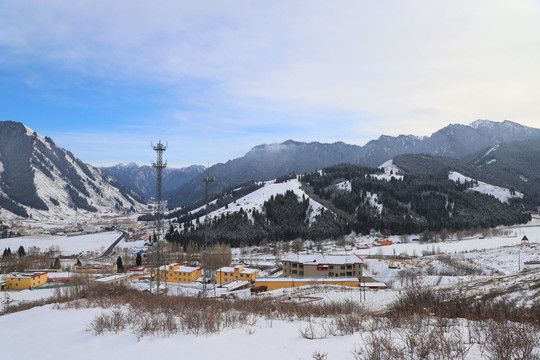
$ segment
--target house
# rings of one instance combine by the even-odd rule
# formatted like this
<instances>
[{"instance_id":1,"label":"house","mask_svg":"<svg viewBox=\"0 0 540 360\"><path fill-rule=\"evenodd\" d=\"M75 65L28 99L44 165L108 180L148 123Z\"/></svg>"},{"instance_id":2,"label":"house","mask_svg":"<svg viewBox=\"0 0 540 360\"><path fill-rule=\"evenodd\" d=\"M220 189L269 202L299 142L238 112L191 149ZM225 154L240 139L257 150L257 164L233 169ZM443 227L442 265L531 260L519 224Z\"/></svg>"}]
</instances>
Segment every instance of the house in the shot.
<instances>
[{"instance_id":1,"label":"house","mask_svg":"<svg viewBox=\"0 0 540 360\"><path fill-rule=\"evenodd\" d=\"M80 266L74 266L73 265L72 272L76 273L91 274L113 274L117 273L117 266L115 262L114 264L110 265L103 265L99 264Z\"/></svg>"},{"instance_id":2,"label":"house","mask_svg":"<svg viewBox=\"0 0 540 360\"><path fill-rule=\"evenodd\" d=\"M130 274L115 274L111 275L107 275L99 277L93 280L95 283L102 284L126 284L131 280L130 278Z\"/></svg>"},{"instance_id":3,"label":"house","mask_svg":"<svg viewBox=\"0 0 540 360\"><path fill-rule=\"evenodd\" d=\"M145 276L149 276L151 272L151 266L140 266L133 269L130 269L129 272L131 279L131 280L140 279L140 278Z\"/></svg>"},{"instance_id":4,"label":"house","mask_svg":"<svg viewBox=\"0 0 540 360\"><path fill-rule=\"evenodd\" d=\"M202 268L198 267L194 267L181 265L177 263L161 266L157 269L152 269L152 274L156 277L161 281L183 283L191 283L201 277L202 273Z\"/></svg>"},{"instance_id":5,"label":"house","mask_svg":"<svg viewBox=\"0 0 540 360\"><path fill-rule=\"evenodd\" d=\"M12 289L27 289L32 288L46 284L48 279L47 272L35 272L31 273L14 273L3 275L1 280L5 281L7 288Z\"/></svg>"},{"instance_id":6,"label":"house","mask_svg":"<svg viewBox=\"0 0 540 360\"><path fill-rule=\"evenodd\" d=\"M241 265L237 265L233 267L222 267L216 271L216 284L225 284L237 280L247 280L250 284L254 283L259 274L259 269L253 269L245 268Z\"/></svg>"},{"instance_id":7,"label":"house","mask_svg":"<svg viewBox=\"0 0 540 360\"><path fill-rule=\"evenodd\" d=\"M5 290L6 290L8 286L7 287L7 282L4 280L0 280L0 291Z\"/></svg>"},{"instance_id":8,"label":"house","mask_svg":"<svg viewBox=\"0 0 540 360\"><path fill-rule=\"evenodd\" d=\"M355 254L349 255L324 255L320 254L308 255L301 255L294 253L289 253L282 259L283 267L283 275L286 277L303 277L310 278L333 277L351 277L360 278L362 275L362 267L364 263L363 259Z\"/></svg>"},{"instance_id":9,"label":"house","mask_svg":"<svg viewBox=\"0 0 540 360\"><path fill-rule=\"evenodd\" d=\"M336 285L352 287L360 287L359 279L355 277L337 277L339 278L332 277L310 278L293 277L285 278L261 278L256 278L255 287L266 286L268 291L283 288L289 288L310 285Z\"/></svg>"},{"instance_id":10,"label":"house","mask_svg":"<svg viewBox=\"0 0 540 360\"><path fill-rule=\"evenodd\" d=\"M225 289L228 291L233 291L245 289L249 288L250 282L246 280L236 280L220 286L220 287Z\"/></svg>"}]
</instances>

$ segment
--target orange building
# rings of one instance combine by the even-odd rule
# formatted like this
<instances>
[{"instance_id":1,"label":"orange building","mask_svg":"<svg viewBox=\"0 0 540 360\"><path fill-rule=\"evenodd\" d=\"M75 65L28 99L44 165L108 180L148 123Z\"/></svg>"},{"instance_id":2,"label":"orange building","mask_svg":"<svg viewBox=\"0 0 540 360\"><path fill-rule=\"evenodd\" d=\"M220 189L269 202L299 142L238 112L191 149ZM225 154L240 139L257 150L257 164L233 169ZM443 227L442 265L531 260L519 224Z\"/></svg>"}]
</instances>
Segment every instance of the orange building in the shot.
<instances>
[{"instance_id":1,"label":"orange building","mask_svg":"<svg viewBox=\"0 0 540 360\"><path fill-rule=\"evenodd\" d=\"M33 273L13 273L6 275L2 275L2 280L6 282L7 288L12 289L27 289L32 288L46 284L48 279L48 272L35 272Z\"/></svg>"},{"instance_id":2,"label":"orange building","mask_svg":"<svg viewBox=\"0 0 540 360\"><path fill-rule=\"evenodd\" d=\"M360 287L359 279L354 277L340 277L336 278L334 277L312 278L290 278L282 277L280 278L257 278L255 285L257 287L262 286L266 286L268 291L283 288L289 288L310 285L337 285L351 287Z\"/></svg>"},{"instance_id":3,"label":"orange building","mask_svg":"<svg viewBox=\"0 0 540 360\"><path fill-rule=\"evenodd\" d=\"M198 279L202 274L202 268L198 267L183 266L177 263L162 266L157 269L153 269L152 272L153 275L158 277L159 281L171 282L186 283L190 283Z\"/></svg>"},{"instance_id":4,"label":"orange building","mask_svg":"<svg viewBox=\"0 0 540 360\"><path fill-rule=\"evenodd\" d=\"M254 269L245 268L241 265L237 265L233 267L222 267L216 271L216 284L225 284L237 280L247 280L251 284L253 284L258 276L260 270Z\"/></svg>"}]
</instances>

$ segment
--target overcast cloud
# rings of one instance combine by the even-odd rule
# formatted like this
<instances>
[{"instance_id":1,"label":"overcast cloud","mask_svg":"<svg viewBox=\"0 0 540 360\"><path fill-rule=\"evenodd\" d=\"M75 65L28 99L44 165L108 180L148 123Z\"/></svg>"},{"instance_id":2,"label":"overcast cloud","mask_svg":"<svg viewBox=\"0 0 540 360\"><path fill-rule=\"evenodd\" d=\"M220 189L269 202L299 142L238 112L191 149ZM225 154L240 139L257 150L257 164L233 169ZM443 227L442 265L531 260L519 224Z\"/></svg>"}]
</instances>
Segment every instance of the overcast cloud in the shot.
<instances>
[{"instance_id":1,"label":"overcast cloud","mask_svg":"<svg viewBox=\"0 0 540 360\"><path fill-rule=\"evenodd\" d=\"M428 135L450 123L469 123L479 118L501 121L508 119L530 126L540 126L540 13L538 1L167 1L115 1L107 2L60 0L0 1L0 71L6 79L18 79L27 93L37 94L43 103L55 104L90 113L95 109L120 108L122 103L149 103L144 114L96 113L93 118L109 116L110 123L102 123L87 137L75 119L71 130L53 126L57 114L42 113L43 119L32 117L33 127L58 141L86 161L97 163L117 161L91 155L92 144L103 144L98 135L126 132L141 140L124 143L130 148L160 137L173 137L182 143L183 160L174 159L173 163L203 162L201 153L211 162L222 161L241 155L254 145L289 139L328 142L340 140L350 143L362 144L382 134L395 135L402 134ZM122 126L114 126L116 116L123 119ZM189 151L198 152L198 157L185 155Z\"/></svg>"}]
</instances>

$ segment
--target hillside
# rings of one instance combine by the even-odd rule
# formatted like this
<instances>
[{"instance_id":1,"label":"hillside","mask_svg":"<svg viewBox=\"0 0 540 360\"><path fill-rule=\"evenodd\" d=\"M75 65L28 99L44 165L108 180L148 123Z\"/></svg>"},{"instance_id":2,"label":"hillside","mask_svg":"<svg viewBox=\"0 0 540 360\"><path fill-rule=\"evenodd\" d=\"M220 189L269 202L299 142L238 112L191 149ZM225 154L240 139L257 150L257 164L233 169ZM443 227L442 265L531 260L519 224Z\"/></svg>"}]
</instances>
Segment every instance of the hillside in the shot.
<instances>
[{"instance_id":1,"label":"hillside","mask_svg":"<svg viewBox=\"0 0 540 360\"><path fill-rule=\"evenodd\" d=\"M227 197L221 197L211 203L208 217L210 221L205 234L211 242L224 242L237 246L241 243L257 246L263 239L270 241L292 240L299 237L313 240L338 237L352 232L368 234L373 230L390 234L416 234L425 233L429 240L428 232L453 232L476 228L483 228L524 223L530 220L530 215L523 210L523 194L476 180L455 172L446 172L435 175L411 174L395 175L396 165L386 163L386 171L343 163L301 176L284 177L280 182L270 181L248 194L227 201ZM204 240L204 207L200 207L171 220L182 224L177 228L171 228L167 237L169 241L185 245L191 241L199 243Z\"/></svg>"},{"instance_id":2,"label":"hillside","mask_svg":"<svg viewBox=\"0 0 540 360\"><path fill-rule=\"evenodd\" d=\"M128 189L112 178L103 174L100 170L84 163L71 153L57 146L51 138L41 136L21 123L6 121L0 123L0 206L2 216L7 218L17 216L39 218L55 217L60 218L76 214L103 212L127 212L140 210L144 201L138 194Z\"/></svg>"},{"instance_id":3,"label":"hillside","mask_svg":"<svg viewBox=\"0 0 540 360\"><path fill-rule=\"evenodd\" d=\"M495 145L481 150L462 159L458 159L424 154L408 154L397 156L393 159L393 164L405 173L426 175L431 174L446 174L450 171L455 171L484 182L523 193L527 195L525 201L531 209L535 208L540 202L540 163L540 138Z\"/></svg>"}]
</instances>

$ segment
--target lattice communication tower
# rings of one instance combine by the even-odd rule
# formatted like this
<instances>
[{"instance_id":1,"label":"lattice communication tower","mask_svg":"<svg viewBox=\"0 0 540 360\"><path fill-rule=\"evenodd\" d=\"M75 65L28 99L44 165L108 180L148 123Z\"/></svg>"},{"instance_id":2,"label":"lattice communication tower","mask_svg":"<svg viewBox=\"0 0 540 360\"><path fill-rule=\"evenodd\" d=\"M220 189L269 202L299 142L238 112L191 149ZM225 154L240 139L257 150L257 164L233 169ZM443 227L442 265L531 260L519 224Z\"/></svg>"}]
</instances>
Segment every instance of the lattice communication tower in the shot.
<instances>
[{"instance_id":1,"label":"lattice communication tower","mask_svg":"<svg viewBox=\"0 0 540 360\"><path fill-rule=\"evenodd\" d=\"M207 228L209 224L208 215L208 198L209 194L208 189L210 183L214 182L215 178L207 174L207 176L201 180L205 183L205 205L206 203L205 212L205 219L203 223L204 229L203 259L203 296L207 296L207 283L212 277L213 272L210 266L208 259L208 239ZM214 283L214 294L215 292L215 281Z\"/></svg>"},{"instance_id":2,"label":"lattice communication tower","mask_svg":"<svg viewBox=\"0 0 540 360\"><path fill-rule=\"evenodd\" d=\"M152 162L152 167L156 168L157 172L156 185L156 193L155 216L155 224L157 236L157 241L160 241L162 239L164 214L163 213L162 186L162 170L167 167L167 162L163 163L163 152L167 149L168 145L161 144L161 139L156 146L152 144L153 151L156 151L157 157L157 163Z\"/></svg>"},{"instance_id":3,"label":"lattice communication tower","mask_svg":"<svg viewBox=\"0 0 540 360\"><path fill-rule=\"evenodd\" d=\"M158 293L160 288L161 272L158 271L162 264L162 250L161 243L164 226L164 209L162 195L162 170L167 167L167 162L163 163L163 153L167 148L169 144L165 145L159 140L157 145L150 144L155 152L156 150L157 157L157 161L151 165L157 170L156 185L156 201L155 205L154 218L156 233L155 239L157 243L156 246L155 255L156 283L157 291Z\"/></svg>"}]
</instances>

